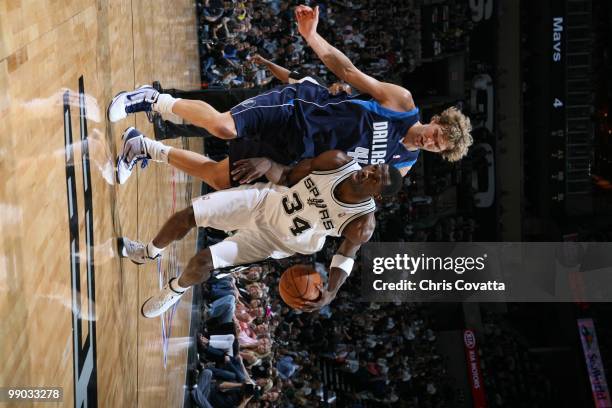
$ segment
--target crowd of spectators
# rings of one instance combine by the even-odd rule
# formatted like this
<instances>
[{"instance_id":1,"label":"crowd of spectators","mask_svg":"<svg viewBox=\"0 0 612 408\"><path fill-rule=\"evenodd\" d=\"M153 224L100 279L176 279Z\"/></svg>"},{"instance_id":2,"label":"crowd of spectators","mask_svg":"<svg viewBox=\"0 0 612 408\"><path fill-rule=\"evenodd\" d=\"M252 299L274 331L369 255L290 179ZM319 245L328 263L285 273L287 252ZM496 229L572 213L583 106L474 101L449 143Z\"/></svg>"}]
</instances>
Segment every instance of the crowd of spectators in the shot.
<instances>
[{"instance_id":1,"label":"crowd of spectators","mask_svg":"<svg viewBox=\"0 0 612 408\"><path fill-rule=\"evenodd\" d=\"M294 7L304 1L256 0L205 0L197 2L199 23L199 36L202 84L206 87L218 86L247 88L267 86L273 79L263 67L253 61L252 57L257 54L291 70L298 69L318 76L329 83L335 82L330 73L304 42L297 30L293 14ZM332 44L342 44L342 50L356 66L373 76L390 82L415 68L420 46L418 36L420 20L415 2L410 0L352 0L348 1L336 1L304 2L313 6L318 5L320 9L319 33Z\"/></svg>"},{"instance_id":2,"label":"crowd of spectators","mask_svg":"<svg viewBox=\"0 0 612 408\"><path fill-rule=\"evenodd\" d=\"M430 329L432 317L426 307L416 304L389 304L363 303L359 301L359 277L355 276L348 280L333 303L314 313L302 313L285 306L278 294L278 280L282 272L293 263L313 263L313 257L297 257L285 261L255 265L230 273L221 271L204 285L204 318L197 337L199 361L192 370L193 386L191 393L197 407L307 407L330 406L337 400L342 400L342 405L356 408L368 406L427 407L438 406L444 395L446 376L444 359L436 352L434 331ZM321 367L323 362L345 379L348 388L336 389L325 382ZM326 274L323 264L315 263L320 274ZM332 247L320 255L334 252Z\"/></svg>"},{"instance_id":3,"label":"crowd of spectators","mask_svg":"<svg viewBox=\"0 0 612 408\"><path fill-rule=\"evenodd\" d=\"M192 399L197 406L206 408L245 407L251 400L262 406L267 402L277 401L279 396L278 387L274 387L272 364L273 333L278 321L273 319L268 293L269 287L266 283L266 273L268 269L258 265L229 273L218 274L203 285L203 320L196 340L200 362L193 369Z\"/></svg>"},{"instance_id":4,"label":"crowd of spectators","mask_svg":"<svg viewBox=\"0 0 612 408\"><path fill-rule=\"evenodd\" d=\"M396 304L362 303L357 300L359 292L359 279L351 277L330 307L323 309L321 313L301 314L285 307L281 309L282 321L275 335L285 343L280 358L291 358L293 364L299 368L286 384L291 390L285 398L288 407L313 406L307 403L308 399L321 400L325 395L320 382L321 375L319 365L315 363L321 359L328 359L336 370L342 373L352 390L344 393L335 390L344 405L354 407L375 406L430 407L438 406L443 397L443 389L446 383L446 372L444 362L437 352L435 345L436 335L430 328L431 317L426 308L418 304ZM327 394L325 400L332 399L333 395Z\"/></svg>"}]
</instances>

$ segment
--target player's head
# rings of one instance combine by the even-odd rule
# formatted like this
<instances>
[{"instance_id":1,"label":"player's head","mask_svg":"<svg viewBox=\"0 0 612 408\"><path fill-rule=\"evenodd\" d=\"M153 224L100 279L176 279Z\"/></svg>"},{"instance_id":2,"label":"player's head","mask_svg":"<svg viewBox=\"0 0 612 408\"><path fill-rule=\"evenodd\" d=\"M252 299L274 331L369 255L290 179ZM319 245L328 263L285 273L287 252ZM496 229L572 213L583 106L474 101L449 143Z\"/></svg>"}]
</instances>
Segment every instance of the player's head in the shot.
<instances>
[{"instance_id":1,"label":"player's head","mask_svg":"<svg viewBox=\"0 0 612 408\"><path fill-rule=\"evenodd\" d=\"M381 196L384 197L390 197L396 194L402 188L402 176L398 169L387 164L378 164L374 165L369 165L354 173L353 179L359 189L375 197Z\"/></svg>"},{"instance_id":2,"label":"player's head","mask_svg":"<svg viewBox=\"0 0 612 408\"><path fill-rule=\"evenodd\" d=\"M441 154L443 158L450 162L458 161L466 155L469 147L474 142L470 133L472 129L470 119L464 115L456 107L450 107L438 115L433 116L430 123L425 125L425 129L418 143L420 148L423 150Z\"/></svg>"}]
</instances>

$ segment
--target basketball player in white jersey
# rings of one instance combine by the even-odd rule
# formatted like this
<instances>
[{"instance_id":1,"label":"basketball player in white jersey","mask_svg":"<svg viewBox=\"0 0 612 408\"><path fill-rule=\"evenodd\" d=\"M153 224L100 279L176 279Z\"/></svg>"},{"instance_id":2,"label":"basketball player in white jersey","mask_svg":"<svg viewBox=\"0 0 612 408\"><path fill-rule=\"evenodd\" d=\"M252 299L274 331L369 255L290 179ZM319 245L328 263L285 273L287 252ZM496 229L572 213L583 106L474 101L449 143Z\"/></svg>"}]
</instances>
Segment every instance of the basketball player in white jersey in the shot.
<instances>
[{"instance_id":1,"label":"basketball player in white jersey","mask_svg":"<svg viewBox=\"0 0 612 408\"><path fill-rule=\"evenodd\" d=\"M386 164L372 165L362 168L342 151L328 151L314 158L302 161L292 168L271 162L265 175L271 182L248 185L204 195L193 200L192 206L176 213L167 221L153 240L147 245L124 238L119 239L120 254L139 264L157 257L171 242L181 239L194 227L210 227L227 231L238 230L234 235L197 253L178 278L171 279L160 292L145 301L141 309L144 316L149 318L159 316L176 303L189 287L206 281L213 269L261 261L270 257L278 259L287 257L296 253L311 254L321 250L327 236L340 236L344 238L331 262L328 287L322 291L319 300L308 305L311 311L330 303L352 270L355 255L361 245L369 240L375 228L375 196L393 196L402 186L402 177L397 169ZM254 160L268 160L262 158L242 160L235 171L247 174L253 171Z\"/></svg>"}]
</instances>

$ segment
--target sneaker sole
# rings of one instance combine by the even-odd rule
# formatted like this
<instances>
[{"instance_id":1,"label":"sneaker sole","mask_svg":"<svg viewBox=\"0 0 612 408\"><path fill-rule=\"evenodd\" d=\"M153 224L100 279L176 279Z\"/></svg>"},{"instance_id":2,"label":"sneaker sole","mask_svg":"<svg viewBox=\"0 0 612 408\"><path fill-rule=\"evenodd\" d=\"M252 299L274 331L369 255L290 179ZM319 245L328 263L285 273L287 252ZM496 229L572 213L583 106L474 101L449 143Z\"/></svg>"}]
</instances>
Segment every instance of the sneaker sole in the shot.
<instances>
[{"instance_id":1,"label":"sneaker sole","mask_svg":"<svg viewBox=\"0 0 612 408\"><path fill-rule=\"evenodd\" d=\"M143 303L140 310L141 311L141 315L145 318L154 318L159 316L154 316L150 317L145 315L144 310L144 308L145 304L153 297L150 297L144 302Z\"/></svg>"},{"instance_id":2,"label":"sneaker sole","mask_svg":"<svg viewBox=\"0 0 612 408\"><path fill-rule=\"evenodd\" d=\"M116 159L115 166L115 180L117 185L122 185L126 184L127 179L124 181L122 183L119 177L119 167L122 161L122 156L120 155L118 155Z\"/></svg>"},{"instance_id":3,"label":"sneaker sole","mask_svg":"<svg viewBox=\"0 0 612 408\"><path fill-rule=\"evenodd\" d=\"M145 262L140 263L135 261L128 257L122 255L124 246L123 239L124 238L121 237L117 238L117 247L120 259L121 258L126 258L130 260L133 263L137 265L143 265Z\"/></svg>"},{"instance_id":4,"label":"sneaker sole","mask_svg":"<svg viewBox=\"0 0 612 408\"><path fill-rule=\"evenodd\" d=\"M115 163L116 167L115 174L115 178L116 182L120 185L125 184L120 182L119 176L118 171L119 173L119 164L121 160L122 156L123 155L118 155ZM126 128L122 134L121 138L122 144L122 152L125 148L125 139L128 133L129 134L132 130L136 130L136 128L132 126Z\"/></svg>"},{"instance_id":5,"label":"sneaker sole","mask_svg":"<svg viewBox=\"0 0 612 408\"><path fill-rule=\"evenodd\" d=\"M110 116L109 118L110 110L110 109L114 102L123 94L127 92L128 91L121 91L115 95L110 103L107 108L106 115L107 120L110 121ZM115 122L110 122L113 123Z\"/></svg>"},{"instance_id":6,"label":"sneaker sole","mask_svg":"<svg viewBox=\"0 0 612 408\"><path fill-rule=\"evenodd\" d=\"M122 184L119 179L119 164L121 160L121 155L120 155L118 156L117 156L115 164L116 165L115 172L115 180L118 185L120 185ZM120 253L121 255L121 252Z\"/></svg>"}]
</instances>

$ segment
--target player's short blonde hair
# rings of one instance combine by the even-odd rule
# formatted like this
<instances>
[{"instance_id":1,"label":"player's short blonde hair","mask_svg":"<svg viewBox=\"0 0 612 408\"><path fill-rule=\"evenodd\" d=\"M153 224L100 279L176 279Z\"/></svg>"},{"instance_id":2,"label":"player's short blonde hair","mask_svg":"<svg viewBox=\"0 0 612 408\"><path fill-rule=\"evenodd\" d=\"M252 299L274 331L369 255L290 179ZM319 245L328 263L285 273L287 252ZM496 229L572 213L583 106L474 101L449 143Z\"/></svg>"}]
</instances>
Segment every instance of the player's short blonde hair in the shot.
<instances>
[{"instance_id":1,"label":"player's short blonde hair","mask_svg":"<svg viewBox=\"0 0 612 408\"><path fill-rule=\"evenodd\" d=\"M467 154L469 147L473 144L473 139L470 133L472 129L470 119L455 107L450 107L438 115L432 116L432 121L440 125L443 129L444 133L450 143L450 148L440 153L443 158L450 162L454 162L459 160Z\"/></svg>"}]
</instances>

